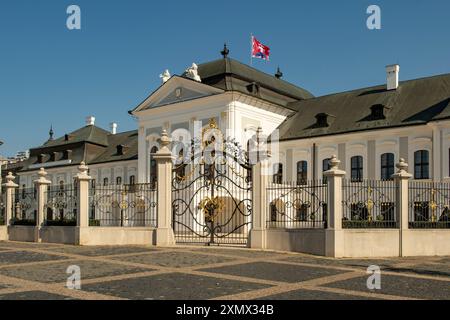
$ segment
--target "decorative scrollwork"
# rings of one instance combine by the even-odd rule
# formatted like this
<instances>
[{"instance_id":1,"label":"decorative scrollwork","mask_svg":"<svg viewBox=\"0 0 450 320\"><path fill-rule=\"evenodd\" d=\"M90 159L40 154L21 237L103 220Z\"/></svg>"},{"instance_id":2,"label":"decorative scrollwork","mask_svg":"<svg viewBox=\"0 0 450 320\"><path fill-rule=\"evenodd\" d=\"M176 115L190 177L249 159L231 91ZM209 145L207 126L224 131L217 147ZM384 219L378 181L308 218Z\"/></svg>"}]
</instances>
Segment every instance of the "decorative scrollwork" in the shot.
<instances>
[{"instance_id":1,"label":"decorative scrollwork","mask_svg":"<svg viewBox=\"0 0 450 320\"><path fill-rule=\"evenodd\" d=\"M142 184L126 186L122 185L116 186L97 186L92 189L90 204L92 213L91 220L95 220L101 226L145 226L147 225L156 226L156 197L157 193L150 184Z\"/></svg>"},{"instance_id":2,"label":"decorative scrollwork","mask_svg":"<svg viewBox=\"0 0 450 320\"><path fill-rule=\"evenodd\" d=\"M251 225L252 201L251 193L252 189L251 179L247 178L251 169L237 144L228 139L222 143L223 149L208 155L205 149L209 144L202 141L199 148L198 141L193 140L189 149L191 152L189 160L185 158L184 166L191 166L189 173L179 176L180 167L176 167L173 172L172 185L173 200L172 204L173 212L173 226L177 241L182 242L223 243L243 244L247 242L248 231ZM210 128L215 124L210 121Z\"/></svg>"},{"instance_id":3,"label":"decorative scrollwork","mask_svg":"<svg viewBox=\"0 0 450 320\"><path fill-rule=\"evenodd\" d=\"M450 228L450 185L443 183L433 183L412 181L409 186L410 191L409 196L410 226L414 228L419 227L442 228Z\"/></svg>"},{"instance_id":4,"label":"decorative scrollwork","mask_svg":"<svg viewBox=\"0 0 450 320\"><path fill-rule=\"evenodd\" d=\"M270 212L268 219L268 226L272 228L299 228L324 227L326 223L327 207L327 185L320 183L311 183L299 186L295 185L274 185L268 188L268 196Z\"/></svg>"},{"instance_id":5,"label":"decorative scrollwork","mask_svg":"<svg viewBox=\"0 0 450 320\"><path fill-rule=\"evenodd\" d=\"M12 210L13 208L14 215L16 220L31 220L35 219L35 217L37 210L37 199L36 190L33 188L26 188L24 189L20 189L16 194L15 199Z\"/></svg>"},{"instance_id":6,"label":"decorative scrollwork","mask_svg":"<svg viewBox=\"0 0 450 320\"><path fill-rule=\"evenodd\" d=\"M373 181L353 182L344 180L343 189L343 195L344 227L397 227L395 210L396 212L396 184L392 181Z\"/></svg>"}]
</instances>

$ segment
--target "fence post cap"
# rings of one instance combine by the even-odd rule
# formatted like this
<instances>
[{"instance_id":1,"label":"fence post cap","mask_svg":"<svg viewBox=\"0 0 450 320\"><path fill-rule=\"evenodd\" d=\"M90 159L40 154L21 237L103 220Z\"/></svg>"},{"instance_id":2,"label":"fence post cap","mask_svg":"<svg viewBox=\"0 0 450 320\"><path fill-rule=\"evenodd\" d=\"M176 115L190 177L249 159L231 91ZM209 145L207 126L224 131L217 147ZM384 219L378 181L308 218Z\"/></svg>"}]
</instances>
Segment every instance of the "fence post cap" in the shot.
<instances>
[{"instance_id":1,"label":"fence post cap","mask_svg":"<svg viewBox=\"0 0 450 320\"><path fill-rule=\"evenodd\" d=\"M336 155L332 155L332 156L329 161L330 167L330 169L329 170L324 172L324 175L329 177L334 176L343 176L347 173L344 171L339 169L339 166L341 162L337 157Z\"/></svg>"},{"instance_id":2,"label":"fence post cap","mask_svg":"<svg viewBox=\"0 0 450 320\"><path fill-rule=\"evenodd\" d=\"M160 143L162 147L168 147L172 141L168 134L167 130L165 129L163 129L161 134Z\"/></svg>"},{"instance_id":3,"label":"fence post cap","mask_svg":"<svg viewBox=\"0 0 450 320\"><path fill-rule=\"evenodd\" d=\"M41 177L45 178L48 174L45 170L44 168L40 168L39 172L38 173L39 177L43 178Z\"/></svg>"},{"instance_id":4,"label":"fence post cap","mask_svg":"<svg viewBox=\"0 0 450 320\"><path fill-rule=\"evenodd\" d=\"M396 167L400 170L408 171L407 170L409 166L408 163L407 164L404 158L400 158L399 162L396 165Z\"/></svg>"},{"instance_id":5,"label":"fence post cap","mask_svg":"<svg viewBox=\"0 0 450 320\"><path fill-rule=\"evenodd\" d=\"M89 169L85 162L81 162L79 167L78 168L79 173L77 174L76 178L79 180L91 180L91 178L88 174L88 169Z\"/></svg>"},{"instance_id":6,"label":"fence post cap","mask_svg":"<svg viewBox=\"0 0 450 320\"><path fill-rule=\"evenodd\" d=\"M8 181L12 181L16 178L15 177L12 172L8 172L8 176L7 174L6 179Z\"/></svg>"},{"instance_id":7,"label":"fence post cap","mask_svg":"<svg viewBox=\"0 0 450 320\"><path fill-rule=\"evenodd\" d=\"M52 182L45 178L48 174L45 170L44 168L40 168L39 173L38 171L39 178L33 182L36 184L52 184L50 183Z\"/></svg>"},{"instance_id":8,"label":"fence post cap","mask_svg":"<svg viewBox=\"0 0 450 320\"><path fill-rule=\"evenodd\" d=\"M6 183L2 186L13 188L17 188L18 186L14 181L16 177L14 176L12 172L8 172L8 175L4 178L6 179Z\"/></svg>"},{"instance_id":9,"label":"fence post cap","mask_svg":"<svg viewBox=\"0 0 450 320\"><path fill-rule=\"evenodd\" d=\"M334 169L338 169L338 167L341 162L337 157L336 155L332 155L331 159L330 160L330 165L331 169L336 170Z\"/></svg>"},{"instance_id":10,"label":"fence post cap","mask_svg":"<svg viewBox=\"0 0 450 320\"><path fill-rule=\"evenodd\" d=\"M164 129L163 131L162 129L161 137L162 138L158 139L158 144L159 142L161 149L156 153L162 155L170 154L171 156L171 149L170 151L169 146L172 142L172 139L170 138L168 133L166 129Z\"/></svg>"},{"instance_id":11,"label":"fence post cap","mask_svg":"<svg viewBox=\"0 0 450 320\"><path fill-rule=\"evenodd\" d=\"M406 162L404 158L400 158L399 162L396 164L396 168L399 170L392 176L395 178L406 178L408 179L412 177L412 175L407 171L409 166Z\"/></svg>"}]
</instances>

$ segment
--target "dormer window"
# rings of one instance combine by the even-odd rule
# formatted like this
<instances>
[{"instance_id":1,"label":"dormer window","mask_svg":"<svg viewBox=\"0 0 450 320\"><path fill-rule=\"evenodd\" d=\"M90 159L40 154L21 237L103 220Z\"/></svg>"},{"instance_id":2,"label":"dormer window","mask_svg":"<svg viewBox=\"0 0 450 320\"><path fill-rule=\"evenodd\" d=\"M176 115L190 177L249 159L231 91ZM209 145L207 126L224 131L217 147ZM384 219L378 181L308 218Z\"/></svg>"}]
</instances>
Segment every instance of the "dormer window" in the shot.
<instances>
[{"instance_id":1,"label":"dormer window","mask_svg":"<svg viewBox=\"0 0 450 320\"><path fill-rule=\"evenodd\" d=\"M258 94L259 92L260 87L258 83L254 82L253 82L247 86L247 90L251 93L254 94Z\"/></svg>"},{"instance_id":2,"label":"dormer window","mask_svg":"<svg viewBox=\"0 0 450 320\"><path fill-rule=\"evenodd\" d=\"M58 152L52 152L50 156L50 161L52 162L57 161Z\"/></svg>"},{"instance_id":3,"label":"dormer window","mask_svg":"<svg viewBox=\"0 0 450 320\"><path fill-rule=\"evenodd\" d=\"M65 141L69 141L70 137L68 134L65 134L65 138L64 139Z\"/></svg>"},{"instance_id":4,"label":"dormer window","mask_svg":"<svg viewBox=\"0 0 450 320\"><path fill-rule=\"evenodd\" d=\"M45 155L43 154L39 154L37 158L38 158L38 163L43 163L44 161L44 159Z\"/></svg>"},{"instance_id":5,"label":"dormer window","mask_svg":"<svg viewBox=\"0 0 450 320\"><path fill-rule=\"evenodd\" d=\"M380 104L376 104L371 107L371 118L374 120L381 120L386 119L386 117L384 113L386 108L384 105Z\"/></svg>"},{"instance_id":6,"label":"dormer window","mask_svg":"<svg viewBox=\"0 0 450 320\"><path fill-rule=\"evenodd\" d=\"M125 154L126 148L126 146L122 145L117 145L117 155L121 156Z\"/></svg>"},{"instance_id":7,"label":"dormer window","mask_svg":"<svg viewBox=\"0 0 450 320\"><path fill-rule=\"evenodd\" d=\"M328 119L329 115L325 113L320 113L316 115L316 127L320 128L324 127L328 127L329 126Z\"/></svg>"},{"instance_id":8,"label":"dormer window","mask_svg":"<svg viewBox=\"0 0 450 320\"><path fill-rule=\"evenodd\" d=\"M63 153L63 159L61 160L69 160L71 158L72 150L65 150Z\"/></svg>"}]
</instances>

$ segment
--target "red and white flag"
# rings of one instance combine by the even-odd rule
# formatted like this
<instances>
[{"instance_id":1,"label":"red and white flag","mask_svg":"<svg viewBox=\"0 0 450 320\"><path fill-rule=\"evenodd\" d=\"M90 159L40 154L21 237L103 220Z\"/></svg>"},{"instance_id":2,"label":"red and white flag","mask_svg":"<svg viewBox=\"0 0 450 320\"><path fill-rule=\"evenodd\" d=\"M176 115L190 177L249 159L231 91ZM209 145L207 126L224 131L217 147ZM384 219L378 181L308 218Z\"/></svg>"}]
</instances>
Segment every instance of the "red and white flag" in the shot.
<instances>
[{"instance_id":1,"label":"red and white flag","mask_svg":"<svg viewBox=\"0 0 450 320\"><path fill-rule=\"evenodd\" d=\"M252 38L252 58L257 58L269 61L270 52L270 48L267 46L258 41L253 35Z\"/></svg>"}]
</instances>

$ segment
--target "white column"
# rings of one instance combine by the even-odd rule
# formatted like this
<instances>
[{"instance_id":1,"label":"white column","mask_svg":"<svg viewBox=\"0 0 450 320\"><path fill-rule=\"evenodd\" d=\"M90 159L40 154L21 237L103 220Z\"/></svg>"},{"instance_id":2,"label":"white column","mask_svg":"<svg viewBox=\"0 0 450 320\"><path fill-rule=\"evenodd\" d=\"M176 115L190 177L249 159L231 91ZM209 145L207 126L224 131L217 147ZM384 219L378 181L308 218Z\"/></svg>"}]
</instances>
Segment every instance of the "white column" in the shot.
<instances>
[{"instance_id":1,"label":"white column","mask_svg":"<svg viewBox=\"0 0 450 320\"><path fill-rule=\"evenodd\" d=\"M77 229L76 244L83 245L84 241L89 235L89 194L90 182L92 179L88 174L88 167L83 161L78 168L79 173L76 176L77 181L78 185L78 192L77 223Z\"/></svg>"},{"instance_id":2,"label":"white column","mask_svg":"<svg viewBox=\"0 0 450 320\"><path fill-rule=\"evenodd\" d=\"M330 165L331 167L329 171L324 172L324 174L327 178L328 184L328 206L327 229L325 233L326 237L325 242L325 255L329 257L343 257L344 253L344 241L342 227L343 210L342 207L342 180L346 173L345 171L339 169L340 160L337 159L336 155L333 155L330 161Z\"/></svg>"},{"instance_id":3,"label":"white column","mask_svg":"<svg viewBox=\"0 0 450 320\"><path fill-rule=\"evenodd\" d=\"M157 163L158 177L157 184L157 219L158 223L156 233L156 246L171 246L175 245L175 239L172 226L172 190L171 185L172 175L173 157L170 149L169 148L171 141L166 130L163 130L160 141L160 150L153 157Z\"/></svg>"},{"instance_id":4,"label":"white column","mask_svg":"<svg viewBox=\"0 0 450 320\"><path fill-rule=\"evenodd\" d=\"M433 180L435 181L439 181L443 178L442 165L442 159L443 161L442 152L443 152L442 147L442 136L441 129L438 125L438 127L433 127L433 146L432 144L433 150Z\"/></svg>"},{"instance_id":5,"label":"white column","mask_svg":"<svg viewBox=\"0 0 450 320\"><path fill-rule=\"evenodd\" d=\"M403 256L404 251L405 247L404 236L408 232L409 226L409 201L408 197L409 185L409 179L413 176L407 172L408 165L402 157L399 162L396 166L398 171L392 176L396 182L397 190L396 200L397 204L396 211L397 209L397 220L399 224L399 256Z\"/></svg>"},{"instance_id":6,"label":"white column","mask_svg":"<svg viewBox=\"0 0 450 320\"><path fill-rule=\"evenodd\" d=\"M252 175L253 173L253 219L252 228L250 232L250 248L264 249L267 248L267 231L266 226L268 209L267 190L269 182L269 160L266 159L254 165Z\"/></svg>"},{"instance_id":7,"label":"white column","mask_svg":"<svg viewBox=\"0 0 450 320\"><path fill-rule=\"evenodd\" d=\"M147 179L146 171L147 167L147 159L146 155L147 151L147 145L145 128L143 127L139 127L138 136L138 165L137 182L140 183L144 183L148 182Z\"/></svg>"},{"instance_id":8,"label":"white column","mask_svg":"<svg viewBox=\"0 0 450 320\"><path fill-rule=\"evenodd\" d=\"M45 209L47 201L47 194L48 186L52 183L46 178L47 172L42 167L38 173L39 177L36 181L35 179L34 183L37 191L37 214L36 219L35 238L35 242L41 242L42 240L40 235L41 233L41 229L44 225Z\"/></svg>"},{"instance_id":9,"label":"white column","mask_svg":"<svg viewBox=\"0 0 450 320\"><path fill-rule=\"evenodd\" d=\"M10 171L9 173L6 177L6 183L2 185L5 189L6 194L5 213L5 225L7 226L11 226L12 219L13 217L13 213L14 197L15 189L19 187L15 182L14 184L15 177Z\"/></svg>"}]
</instances>

